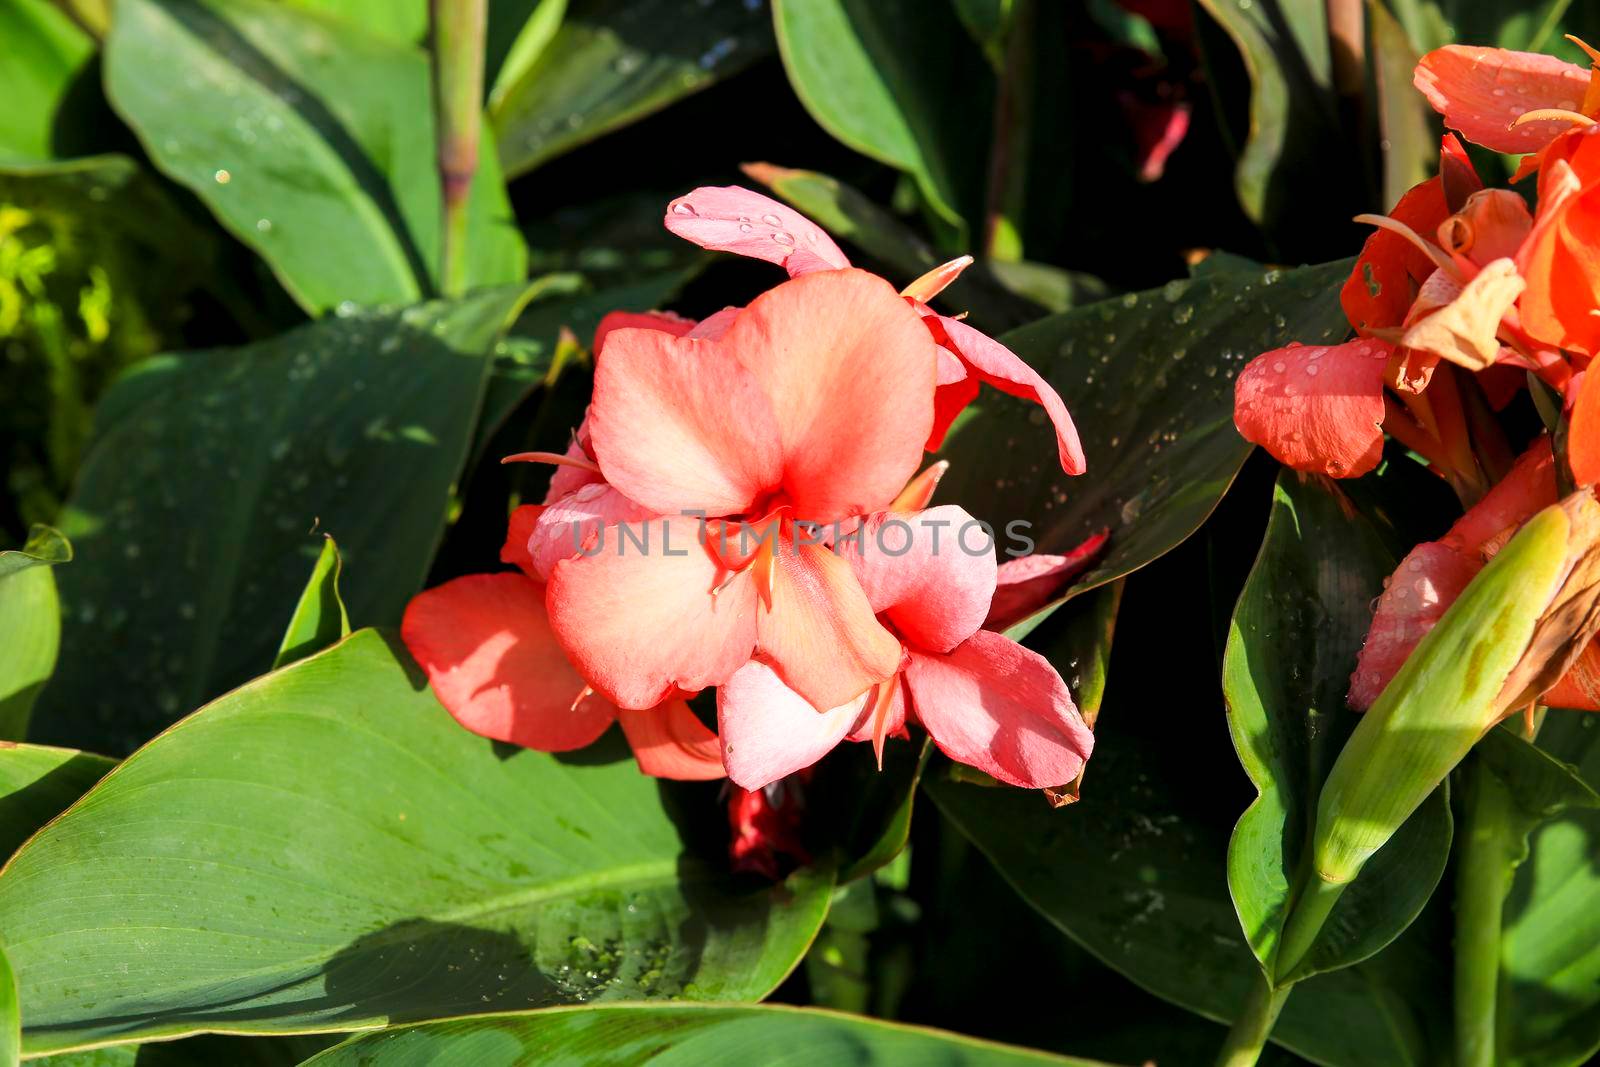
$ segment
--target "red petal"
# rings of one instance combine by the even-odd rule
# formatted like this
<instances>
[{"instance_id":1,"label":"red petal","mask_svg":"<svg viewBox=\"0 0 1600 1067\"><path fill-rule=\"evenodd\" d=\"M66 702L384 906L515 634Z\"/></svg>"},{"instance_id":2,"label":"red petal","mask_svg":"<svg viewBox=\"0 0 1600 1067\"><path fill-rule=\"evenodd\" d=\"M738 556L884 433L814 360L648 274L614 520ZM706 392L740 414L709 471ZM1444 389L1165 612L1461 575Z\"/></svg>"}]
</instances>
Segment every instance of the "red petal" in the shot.
<instances>
[{"instance_id":1,"label":"red petal","mask_svg":"<svg viewBox=\"0 0 1600 1067\"><path fill-rule=\"evenodd\" d=\"M1534 153L1570 126L1560 121L1533 121L1511 129L1510 124L1528 110L1554 108L1571 111L1579 109L1589 82L1588 70L1548 55L1469 45L1449 45L1424 55L1415 70L1414 83L1449 125L1470 141L1501 153Z\"/></svg>"},{"instance_id":2,"label":"red petal","mask_svg":"<svg viewBox=\"0 0 1600 1067\"><path fill-rule=\"evenodd\" d=\"M1380 600L1350 683L1349 705L1356 710L1366 710L1374 702L1420 640L1441 617L1483 565L1481 559L1436 541L1417 545L1397 568Z\"/></svg>"},{"instance_id":3,"label":"red petal","mask_svg":"<svg viewBox=\"0 0 1600 1067\"><path fill-rule=\"evenodd\" d=\"M614 311L605 315L596 327L591 350L597 358L601 352L605 339L613 330L630 328L655 329L675 337L685 335L696 327L696 322L671 312L655 311L642 312Z\"/></svg>"},{"instance_id":4,"label":"red petal","mask_svg":"<svg viewBox=\"0 0 1600 1067\"><path fill-rule=\"evenodd\" d=\"M1002 632L1052 601L1099 556L1109 538L1109 531L1103 530L1092 535L1065 555L1035 554L1008 561L999 566L996 592L983 628Z\"/></svg>"},{"instance_id":5,"label":"red petal","mask_svg":"<svg viewBox=\"0 0 1600 1067\"><path fill-rule=\"evenodd\" d=\"M1568 458L1574 480L1579 486L1592 485L1600 481L1600 374L1590 370L1575 381L1578 392L1569 423Z\"/></svg>"},{"instance_id":6,"label":"red petal","mask_svg":"<svg viewBox=\"0 0 1600 1067\"><path fill-rule=\"evenodd\" d=\"M573 706L586 684L569 663L554 638L546 616L543 587L520 573L469 575L420 593L407 607L401 626L402 639L429 679L441 703L464 727L482 736L544 751L563 751L584 747L602 735L617 710L598 698L585 699Z\"/></svg>"},{"instance_id":7,"label":"red petal","mask_svg":"<svg viewBox=\"0 0 1600 1067\"><path fill-rule=\"evenodd\" d=\"M718 737L702 723L684 700L674 699L647 710L619 710L617 717L642 772L654 777L678 780L713 780L725 777Z\"/></svg>"},{"instance_id":8,"label":"red petal","mask_svg":"<svg viewBox=\"0 0 1600 1067\"><path fill-rule=\"evenodd\" d=\"M1046 659L996 633L981 630L946 656L912 653L905 673L915 716L923 724L938 747L951 758L977 768L1002 781L1024 788L1043 788L1075 780L1093 749L1093 735L1079 714L1063 681Z\"/></svg>"},{"instance_id":9,"label":"red petal","mask_svg":"<svg viewBox=\"0 0 1600 1067\"><path fill-rule=\"evenodd\" d=\"M603 527L619 523L640 523L653 517L655 513L631 500L604 482L582 486L544 508L529 536L526 548L537 578L547 582L555 564L578 554L585 543Z\"/></svg>"},{"instance_id":10,"label":"red petal","mask_svg":"<svg viewBox=\"0 0 1600 1067\"><path fill-rule=\"evenodd\" d=\"M782 203L742 187L700 187L670 203L663 221L669 231L702 247L752 257L785 267L792 276L814 271L847 268L850 262L823 229Z\"/></svg>"},{"instance_id":11,"label":"red petal","mask_svg":"<svg viewBox=\"0 0 1600 1067\"><path fill-rule=\"evenodd\" d=\"M623 538L618 527L605 527L595 554L562 561L553 568L547 599L553 630L574 665L593 687L622 708L649 709L680 692L691 693L723 682L750 657L756 638L755 587L745 576L734 580L713 597L712 591L727 575L708 545L700 543L695 519L674 517L634 525L633 531L650 538L646 550Z\"/></svg>"},{"instance_id":12,"label":"red petal","mask_svg":"<svg viewBox=\"0 0 1600 1067\"><path fill-rule=\"evenodd\" d=\"M841 706L820 712L809 702L786 685L770 667L756 660L740 668L718 691L718 731L723 747L723 758L729 778L744 789L758 789L817 762L843 740L861 716L867 693L852 699Z\"/></svg>"},{"instance_id":13,"label":"red petal","mask_svg":"<svg viewBox=\"0 0 1600 1067\"><path fill-rule=\"evenodd\" d=\"M524 505L515 509L509 518L506 539L500 554L500 561L516 566L529 576L543 581L543 577L537 574L529 543L540 515L545 510L543 505Z\"/></svg>"},{"instance_id":14,"label":"red petal","mask_svg":"<svg viewBox=\"0 0 1600 1067\"><path fill-rule=\"evenodd\" d=\"M1359 339L1336 346L1296 345L1263 353L1246 366L1236 380L1234 422L1243 438L1266 448L1277 460L1293 469L1342 477L1359 476L1374 468L1382 455L1383 377L1393 347L1379 341Z\"/></svg>"}]
</instances>

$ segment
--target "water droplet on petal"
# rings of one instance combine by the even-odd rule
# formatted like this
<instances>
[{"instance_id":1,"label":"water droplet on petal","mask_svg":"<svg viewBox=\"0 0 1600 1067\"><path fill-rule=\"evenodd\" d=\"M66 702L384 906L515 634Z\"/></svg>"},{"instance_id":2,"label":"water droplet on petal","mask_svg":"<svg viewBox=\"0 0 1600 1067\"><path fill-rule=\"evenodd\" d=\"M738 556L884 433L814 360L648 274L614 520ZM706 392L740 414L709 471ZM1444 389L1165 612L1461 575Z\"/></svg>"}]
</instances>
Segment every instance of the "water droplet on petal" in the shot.
<instances>
[{"instance_id":1,"label":"water droplet on petal","mask_svg":"<svg viewBox=\"0 0 1600 1067\"><path fill-rule=\"evenodd\" d=\"M794 239L792 235L787 232L780 231L773 234L773 240L778 243L784 245L793 245Z\"/></svg>"},{"instance_id":2,"label":"water droplet on petal","mask_svg":"<svg viewBox=\"0 0 1600 1067\"><path fill-rule=\"evenodd\" d=\"M697 210L687 201L680 201L673 204L671 209L674 214L690 216L694 216L698 214Z\"/></svg>"},{"instance_id":3,"label":"water droplet on petal","mask_svg":"<svg viewBox=\"0 0 1600 1067\"><path fill-rule=\"evenodd\" d=\"M782 224L782 220L778 216L771 214L763 215L763 221L769 225L774 226L778 226Z\"/></svg>"}]
</instances>

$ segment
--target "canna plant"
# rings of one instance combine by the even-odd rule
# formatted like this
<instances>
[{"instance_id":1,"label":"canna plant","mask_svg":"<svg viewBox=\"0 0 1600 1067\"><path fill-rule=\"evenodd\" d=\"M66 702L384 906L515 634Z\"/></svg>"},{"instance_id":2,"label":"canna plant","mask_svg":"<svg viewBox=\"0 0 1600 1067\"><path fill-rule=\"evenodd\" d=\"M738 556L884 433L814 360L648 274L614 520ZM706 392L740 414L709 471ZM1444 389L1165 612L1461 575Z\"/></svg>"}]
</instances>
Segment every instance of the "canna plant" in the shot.
<instances>
[{"instance_id":1,"label":"canna plant","mask_svg":"<svg viewBox=\"0 0 1600 1067\"><path fill-rule=\"evenodd\" d=\"M1592 12L1564 2L1474 4L777 0L0 0L0 343L6 482L0 505L0 1062L619 1062L1582 1064L1600 1049L1599 839L1600 393L1585 384L1600 339L1594 252L1600 77ZM1038 1012L1016 979L1044 973L1051 1010Z\"/></svg>"}]
</instances>

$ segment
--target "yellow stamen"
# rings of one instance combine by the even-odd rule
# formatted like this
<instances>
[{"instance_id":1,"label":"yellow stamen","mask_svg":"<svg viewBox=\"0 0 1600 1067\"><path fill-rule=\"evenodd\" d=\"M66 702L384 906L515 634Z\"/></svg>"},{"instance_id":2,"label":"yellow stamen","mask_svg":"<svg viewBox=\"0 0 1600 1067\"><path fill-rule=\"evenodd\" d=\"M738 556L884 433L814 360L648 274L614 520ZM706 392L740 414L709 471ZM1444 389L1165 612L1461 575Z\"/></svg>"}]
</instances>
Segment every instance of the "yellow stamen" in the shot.
<instances>
[{"instance_id":1,"label":"yellow stamen","mask_svg":"<svg viewBox=\"0 0 1600 1067\"><path fill-rule=\"evenodd\" d=\"M927 304L958 277L974 260L971 255L964 255L936 267L921 276L907 286L901 291L901 295Z\"/></svg>"},{"instance_id":2,"label":"yellow stamen","mask_svg":"<svg viewBox=\"0 0 1600 1067\"><path fill-rule=\"evenodd\" d=\"M1581 39L1574 35L1566 34L1565 39L1584 51L1590 58L1593 65L1600 66L1600 50L1596 50Z\"/></svg>"},{"instance_id":3,"label":"yellow stamen","mask_svg":"<svg viewBox=\"0 0 1600 1067\"><path fill-rule=\"evenodd\" d=\"M1596 124L1596 120L1580 112L1557 108L1543 108L1527 111L1507 125L1507 129L1515 129L1529 122L1540 121L1565 121L1574 125L1591 126Z\"/></svg>"},{"instance_id":4,"label":"yellow stamen","mask_svg":"<svg viewBox=\"0 0 1600 1067\"><path fill-rule=\"evenodd\" d=\"M1460 278L1460 272L1454 263L1440 248L1424 239L1406 224L1384 215L1361 214L1354 217L1354 221L1386 229L1402 237L1422 251L1440 268L1453 277Z\"/></svg>"}]
</instances>

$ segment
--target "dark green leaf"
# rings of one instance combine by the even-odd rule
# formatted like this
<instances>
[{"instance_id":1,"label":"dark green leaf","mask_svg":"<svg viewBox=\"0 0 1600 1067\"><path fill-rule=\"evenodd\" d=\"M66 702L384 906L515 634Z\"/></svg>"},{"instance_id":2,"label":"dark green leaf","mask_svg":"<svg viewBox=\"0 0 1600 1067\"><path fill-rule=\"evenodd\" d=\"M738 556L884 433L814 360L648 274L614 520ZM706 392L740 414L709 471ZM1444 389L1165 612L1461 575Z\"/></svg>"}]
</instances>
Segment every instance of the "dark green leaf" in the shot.
<instances>
[{"instance_id":1,"label":"dark green leaf","mask_svg":"<svg viewBox=\"0 0 1600 1067\"><path fill-rule=\"evenodd\" d=\"M512 68L496 86L490 114L501 144L501 159L508 175L516 176L603 134L648 115L770 54L771 30L762 6L735 2L704 4L694 0L569 0L560 28L526 68Z\"/></svg>"},{"instance_id":2,"label":"dark green leaf","mask_svg":"<svg viewBox=\"0 0 1600 1067\"><path fill-rule=\"evenodd\" d=\"M847 1064L856 1067L1018 1067L1049 1064L1095 1067L1087 1061L982 1041L955 1034L814 1009L774 1006L748 1007L631 1005L450 1020L351 1039L308 1061L307 1067L404 1067L433 1062L472 1063L475 1067L506 1067L534 1063L605 1064L609 1067L642 1067L646 1064L692 1064L696 1067L746 1067L751 1064Z\"/></svg>"},{"instance_id":3,"label":"dark green leaf","mask_svg":"<svg viewBox=\"0 0 1600 1067\"><path fill-rule=\"evenodd\" d=\"M79 561L63 572L62 596L67 608L62 667L44 698L36 736L125 753L182 713L269 667L278 650L277 621L289 618L319 546L314 527L336 534L351 569L341 591L355 624L394 622L422 581L444 526L449 490L463 463L479 409L489 351L524 297L520 289L485 291L465 300L331 318L244 348L158 357L126 376L101 405L98 435L62 524L77 546Z\"/></svg>"},{"instance_id":4,"label":"dark green leaf","mask_svg":"<svg viewBox=\"0 0 1600 1067\"><path fill-rule=\"evenodd\" d=\"M1264 274L1224 271L1069 311L1004 335L1001 340L1054 384L1077 421L1089 472L1069 479L1058 470L1054 441L1041 409L988 390L952 432L942 454L953 462L939 493L1004 531L1007 523L1022 522L1040 552L1064 552L1102 528L1112 531L1106 551L1068 592L1069 597L1137 570L1181 543L1206 519L1232 481L1252 448L1233 429L1233 378L1247 359L1292 340L1315 344L1341 338L1349 329L1335 295L1349 272L1348 262Z\"/></svg>"},{"instance_id":5,"label":"dark green leaf","mask_svg":"<svg viewBox=\"0 0 1600 1067\"><path fill-rule=\"evenodd\" d=\"M3 948L0 948L0 1066L15 1067L20 1062L21 1048L21 1029L16 981Z\"/></svg>"},{"instance_id":6,"label":"dark green leaf","mask_svg":"<svg viewBox=\"0 0 1600 1067\"><path fill-rule=\"evenodd\" d=\"M339 592L339 579L343 563L332 535L325 537L323 547L313 567L310 578L292 615L273 664L274 668L282 667L328 647L350 634L351 630L348 615Z\"/></svg>"},{"instance_id":7,"label":"dark green leaf","mask_svg":"<svg viewBox=\"0 0 1600 1067\"><path fill-rule=\"evenodd\" d=\"M863 877L893 861L907 845L917 788L931 751L931 744L925 738L915 744L889 739L885 744L882 770L872 762L869 746L850 746L819 765L815 782L810 789L813 826L829 828L832 844L838 851L839 880L841 884Z\"/></svg>"},{"instance_id":8,"label":"dark green leaf","mask_svg":"<svg viewBox=\"0 0 1600 1067\"><path fill-rule=\"evenodd\" d=\"M1413 84L1413 73L1419 57L1405 31L1380 0L1367 0L1366 9L1370 27L1371 64L1377 93L1377 107L1383 150L1383 205L1394 205L1407 190L1432 175L1438 165L1439 126L1432 107Z\"/></svg>"},{"instance_id":9,"label":"dark green leaf","mask_svg":"<svg viewBox=\"0 0 1600 1067\"><path fill-rule=\"evenodd\" d=\"M69 749L21 744L0 746L0 855L8 857L41 827L84 794L115 765L115 761L105 757Z\"/></svg>"},{"instance_id":10,"label":"dark green leaf","mask_svg":"<svg viewBox=\"0 0 1600 1067\"><path fill-rule=\"evenodd\" d=\"M0 40L5 42L5 58L0 68L0 165L37 162L57 158L63 133L57 123L72 116L60 114L75 82L82 78L94 55L95 43L48 0L8 0L0 6Z\"/></svg>"},{"instance_id":11,"label":"dark green leaf","mask_svg":"<svg viewBox=\"0 0 1600 1067\"><path fill-rule=\"evenodd\" d=\"M35 700L54 670L59 649L61 622L57 589L52 566L72 560L72 547L55 528L35 525L23 550L0 551L0 740L19 740L25 735Z\"/></svg>"},{"instance_id":12,"label":"dark green leaf","mask_svg":"<svg viewBox=\"0 0 1600 1067\"><path fill-rule=\"evenodd\" d=\"M846 146L912 175L929 207L958 237L966 231L964 216L985 155L992 78L949 6L904 0L773 0L773 14L780 52L792 86L814 120Z\"/></svg>"},{"instance_id":13,"label":"dark green leaf","mask_svg":"<svg viewBox=\"0 0 1600 1067\"><path fill-rule=\"evenodd\" d=\"M705 856L685 840L681 827L719 811L714 787L667 787L639 773L618 736L575 757L508 751L459 727L437 702L396 641L366 629L325 652L253 681L172 728L134 755L14 857L0 877L0 920L22 992L27 1048L35 1053L204 1030L255 1033L347 1030L444 1016L603 999L758 999L771 991L800 959L824 917L832 880L828 871L806 870L780 885L728 877L723 838Z\"/></svg>"},{"instance_id":14,"label":"dark green leaf","mask_svg":"<svg viewBox=\"0 0 1600 1067\"><path fill-rule=\"evenodd\" d=\"M290 293L311 313L342 305L414 301L434 290L441 233L441 210L427 57L420 50L368 35L344 23L261 0L130 0L119 5L107 46L107 85L112 101L143 142L156 166L201 197L229 230L266 259ZM492 144L485 143L472 193L469 286L492 285L522 278L526 256L505 198Z\"/></svg>"},{"instance_id":15,"label":"dark green leaf","mask_svg":"<svg viewBox=\"0 0 1600 1067\"><path fill-rule=\"evenodd\" d=\"M1224 667L1224 686L1234 747L1259 795L1235 825L1228 852L1229 888L1249 943L1271 979L1282 981L1274 961L1289 906L1311 872L1308 865L1316 795L1357 720L1344 701L1350 676L1371 619L1369 608L1395 563L1379 536L1332 482L1286 471L1278 479L1266 536L1231 622ZM1376 953L1415 920L1441 877L1450 851L1451 823L1447 792L1442 787L1368 864L1337 905L1299 975L1346 967Z\"/></svg>"}]
</instances>

